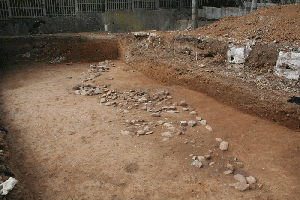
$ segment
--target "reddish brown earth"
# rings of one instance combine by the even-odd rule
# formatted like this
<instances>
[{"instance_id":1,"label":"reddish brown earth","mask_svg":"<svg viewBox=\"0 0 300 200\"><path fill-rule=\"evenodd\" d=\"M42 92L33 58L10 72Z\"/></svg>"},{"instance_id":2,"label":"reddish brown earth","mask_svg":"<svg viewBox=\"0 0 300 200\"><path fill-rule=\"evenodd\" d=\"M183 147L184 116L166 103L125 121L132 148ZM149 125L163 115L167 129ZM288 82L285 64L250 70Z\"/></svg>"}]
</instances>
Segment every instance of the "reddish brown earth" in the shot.
<instances>
[{"instance_id":1,"label":"reddish brown earth","mask_svg":"<svg viewBox=\"0 0 300 200\"><path fill-rule=\"evenodd\" d=\"M1 175L4 182L9 176L15 176L19 181L15 189L8 195L6 199L186 199L299 199L299 162L299 137L300 113L299 104L286 102L293 96L299 96L299 80L292 81L274 76L272 71L277 58L278 49L287 46L298 49L299 34L293 29L299 27L296 17L299 13L299 5L288 6L263 8L249 15L241 17L227 17L212 25L192 31L178 32L153 32L159 37L136 37L132 35L115 35L111 43L101 34L86 33L74 35L83 42L82 50L79 42L65 40L63 35L50 38L51 45L45 42L46 48L38 46L38 51L45 55L42 60L46 61L57 52L64 55L65 61L74 65L59 64L53 65L37 62L32 55L29 59L17 57L20 50L27 48L21 45L15 48L15 53L1 72L0 91L1 126L8 128L9 134L0 133L10 142L1 146L4 151L2 162L8 170ZM107 56L115 58L118 54L120 60L114 60L116 67L87 83L97 86L108 85L108 90L116 90L118 94L118 106L106 106L100 103L100 96L83 96L74 94L73 87L83 81L79 78L90 69L89 65L91 61L100 61ZM126 106L121 99L124 91L134 90L133 95L147 93L151 96L159 92L168 91L173 99L161 100L161 105L154 99L151 108L157 109L184 100L188 103L189 111L183 111L180 106L176 106L179 113L161 112L161 117L151 117L149 112L141 109L143 104L136 106L130 100ZM254 39L258 42L257 48L246 62L248 67L229 65L225 62L228 42L234 38L243 40ZM254 176L258 182L247 191L240 192L228 185L236 182L232 175L223 175L227 163L234 164L237 173ZM183 120L195 120L195 116L204 118L212 128L212 133L199 123L194 127L188 127L184 134L177 135L181 129L179 122ZM135 132L145 127L148 122L153 122L150 128L155 133L138 137L134 134L127 136L121 135L121 130L131 129ZM175 131L169 141L164 142L161 133L168 130L157 123L158 119L174 124ZM210 149L212 158L204 163L202 168L191 167L192 160L190 154L198 156L208 154ZM214 138L220 138L229 142L229 151L221 152ZM145 120L137 125L127 125L126 120ZM31 42L27 49L37 50ZM92 40L101 38L101 42L93 44ZM187 114L193 110L197 112L197 116ZM65 42L52 43L53 39ZM104 56L102 48L108 48ZM266 43L274 40L278 43ZM243 165L238 165L234 158ZM74 49L69 47L74 43ZM284 30L284 34L278 34Z\"/></svg>"}]
</instances>

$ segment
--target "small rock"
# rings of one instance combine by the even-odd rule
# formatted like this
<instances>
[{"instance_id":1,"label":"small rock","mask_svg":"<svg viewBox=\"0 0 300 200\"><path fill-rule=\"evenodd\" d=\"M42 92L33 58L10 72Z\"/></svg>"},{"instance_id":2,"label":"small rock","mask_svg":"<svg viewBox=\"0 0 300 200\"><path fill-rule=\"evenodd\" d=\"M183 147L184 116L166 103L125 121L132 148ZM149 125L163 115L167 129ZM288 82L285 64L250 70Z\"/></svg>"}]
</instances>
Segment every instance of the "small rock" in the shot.
<instances>
[{"instance_id":1,"label":"small rock","mask_svg":"<svg viewBox=\"0 0 300 200\"><path fill-rule=\"evenodd\" d=\"M100 103L102 103L106 102L106 99L105 98L101 98Z\"/></svg>"},{"instance_id":2,"label":"small rock","mask_svg":"<svg viewBox=\"0 0 300 200\"><path fill-rule=\"evenodd\" d=\"M143 110L147 110L147 106L142 106L141 109Z\"/></svg>"},{"instance_id":3,"label":"small rock","mask_svg":"<svg viewBox=\"0 0 300 200\"><path fill-rule=\"evenodd\" d=\"M150 131L150 127L149 126L145 126L144 129L145 132L149 132Z\"/></svg>"},{"instance_id":4,"label":"small rock","mask_svg":"<svg viewBox=\"0 0 300 200\"><path fill-rule=\"evenodd\" d=\"M196 117L197 122L198 121L201 121L203 119L200 117Z\"/></svg>"},{"instance_id":5,"label":"small rock","mask_svg":"<svg viewBox=\"0 0 300 200\"><path fill-rule=\"evenodd\" d=\"M202 120L198 122L203 125L207 125L207 121L206 120Z\"/></svg>"},{"instance_id":6,"label":"small rock","mask_svg":"<svg viewBox=\"0 0 300 200\"><path fill-rule=\"evenodd\" d=\"M224 141L223 140L220 144L219 148L223 151L229 150L228 149L228 142Z\"/></svg>"},{"instance_id":7,"label":"small rock","mask_svg":"<svg viewBox=\"0 0 300 200\"><path fill-rule=\"evenodd\" d=\"M139 102L143 103L148 101L146 97L141 97L143 98L138 99L138 103Z\"/></svg>"},{"instance_id":8,"label":"small rock","mask_svg":"<svg viewBox=\"0 0 300 200\"><path fill-rule=\"evenodd\" d=\"M190 164L195 166L197 167L200 168L202 167L202 163L200 161L196 160L195 160Z\"/></svg>"},{"instance_id":9,"label":"small rock","mask_svg":"<svg viewBox=\"0 0 300 200\"><path fill-rule=\"evenodd\" d=\"M143 130L138 130L137 132L137 136L141 135L145 135L145 131Z\"/></svg>"},{"instance_id":10,"label":"small rock","mask_svg":"<svg viewBox=\"0 0 300 200\"><path fill-rule=\"evenodd\" d=\"M129 113L129 111L128 110L124 110L123 113Z\"/></svg>"},{"instance_id":11,"label":"small rock","mask_svg":"<svg viewBox=\"0 0 300 200\"><path fill-rule=\"evenodd\" d=\"M178 136L183 135L183 132L179 131L179 133L178 131L176 135Z\"/></svg>"},{"instance_id":12,"label":"small rock","mask_svg":"<svg viewBox=\"0 0 300 200\"><path fill-rule=\"evenodd\" d=\"M153 134L153 131L148 131L150 132L146 132L146 136L147 135Z\"/></svg>"},{"instance_id":13,"label":"small rock","mask_svg":"<svg viewBox=\"0 0 300 200\"><path fill-rule=\"evenodd\" d=\"M159 123L157 124L161 125L165 123L165 122L161 120L157 122Z\"/></svg>"},{"instance_id":14,"label":"small rock","mask_svg":"<svg viewBox=\"0 0 300 200\"><path fill-rule=\"evenodd\" d=\"M169 141L169 138L164 138L162 141L164 142Z\"/></svg>"},{"instance_id":15,"label":"small rock","mask_svg":"<svg viewBox=\"0 0 300 200\"><path fill-rule=\"evenodd\" d=\"M167 99L172 99L172 96L167 96Z\"/></svg>"},{"instance_id":16,"label":"small rock","mask_svg":"<svg viewBox=\"0 0 300 200\"><path fill-rule=\"evenodd\" d=\"M234 174L234 178L240 182L244 183L248 183L247 182L244 176L240 174L236 174L235 176Z\"/></svg>"},{"instance_id":17,"label":"small rock","mask_svg":"<svg viewBox=\"0 0 300 200\"><path fill-rule=\"evenodd\" d=\"M189 111L189 108L183 108L183 111Z\"/></svg>"},{"instance_id":18,"label":"small rock","mask_svg":"<svg viewBox=\"0 0 300 200\"><path fill-rule=\"evenodd\" d=\"M199 156L197 157L198 161L203 162L206 160L204 156Z\"/></svg>"},{"instance_id":19,"label":"small rock","mask_svg":"<svg viewBox=\"0 0 300 200\"><path fill-rule=\"evenodd\" d=\"M238 167L243 168L244 166L242 162L237 162L236 165L237 163Z\"/></svg>"},{"instance_id":20,"label":"small rock","mask_svg":"<svg viewBox=\"0 0 300 200\"><path fill-rule=\"evenodd\" d=\"M160 134L164 137L172 137L174 136L170 133L172 132L164 132Z\"/></svg>"},{"instance_id":21,"label":"small rock","mask_svg":"<svg viewBox=\"0 0 300 200\"><path fill-rule=\"evenodd\" d=\"M197 156L192 156L192 159L195 160L196 160Z\"/></svg>"},{"instance_id":22,"label":"small rock","mask_svg":"<svg viewBox=\"0 0 300 200\"><path fill-rule=\"evenodd\" d=\"M207 130L212 131L212 130L211 126L207 125L205 126Z\"/></svg>"},{"instance_id":23,"label":"small rock","mask_svg":"<svg viewBox=\"0 0 300 200\"><path fill-rule=\"evenodd\" d=\"M228 175L233 173L233 171L231 170L226 170L228 171L224 171L223 174Z\"/></svg>"},{"instance_id":24,"label":"small rock","mask_svg":"<svg viewBox=\"0 0 300 200\"><path fill-rule=\"evenodd\" d=\"M213 167L213 166L215 163L216 162L211 162L210 161L209 166Z\"/></svg>"},{"instance_id":25,"label":"small rock","mask_svg":"<svg viewBox=\"0 0 300 200\"><path fill-rule=\"evenodd\" d=\"M206 155L204 156L206 160L207 160L211 159L211 155Z\"/></svg>"},{"instance_id":26,"label":"small rock","mask_svg":"<svg viewBox=\"0 0 300 200\"><path fill-rule=\"evenodd\" d=\"M103 92L99 89L96 89L94 92L96 95L101 94Z\"/></svg>"},{"instance_id":27,"label":"small rock","mask_svg":"<svg viewBox=\"0 0 300 200\"><path fill-rule=\"evenodd\" d=\"M107 106L111 106L112 105L111 102L108 102L103 105Z\"/></svg>"},{"instance_id":28,"label":"small rock","mask_svg":"<svg viewBox=\"0 0 300 200\"><path fill-rule=\"evenodd\" d=\"M187 121L180 121L180 126L187 126L188 125Z\"/></svg>"},{"instance_id":29,"label":"small rock","mask_svg":"<svg viewBox=\"0 0 300 200\"><path fill-rule=\"evenodd\" d=\"M252 176L248 176L250 177L246 177L246 181L248 182L248 184L252 185L250 184L255 184L256 183L256 179Z\"/></svg>"},{"instance_id":30,"label":"small rock","mask_svg":"<svg viewBox=\"0 0 300 200\"><path fill-rule=\"evenodd\" d=\"M188 114L192 115L197 115L196 111L193 111Z\"/></svg>"},{"instance_id":31,"label":"small rock","mask_svg":"<svg viewBox=\"0 0 300 200\"><path fill-rule=\"evenodd\" d=\"M169 110L176 110L176 107L174 106L170 106L166 109Z\"/></svg>"},{"instance_id":32,"label":"small rock","mask_svg":"<svg viewBox=\"0 0 300 200\"><path fill-rule=\"evenodd\" d=\"M166 112L171 113L179 113L179 111L169 110Z\"/></svg>"},{"instance_id":33,"label":"small rock","mask_svg":"<svg viewBox=\"0 0 300 200\"><path fill-rule=\"evenodd\" d=\"M249 188L249 184L247 184L242 182L238 182L230 185L230 186L236 187L234 188L240 191L245 191Z\"/></svg>"},{"instance_id":34,"label":"small rock","mask_svg":"<svg viewBox=\"0 0 300 200\"><path fill-rule=\"evenodd\" d=\"M244 176L244 177L248 175L247 174L245 171L239 169L235 169L234 172L234 174L240 174Z\"/></svg>"},{"instance_id":35,"label":"small rock","mask_svg":"<svg viewBox=\"0 0 300 200\"><path fill-rule=\"evenodd\" d=\"M191 157L193 157L193 154L188 155Z\"/></svg>"},{"instance_id":36,"label":"small rock","mask_svg":"<svg viewBox=\"0 0 300 200\"><path fill-rule=\"evenodd\" d=\"M160 117L161 116L160 113L152 113L151 116L154 117Z\"/></svg>"},{"instance_id":37,"label":"small rock","mask_svg":"<svg viewBox=\"0 0 300 200\"><path fill-rule=\"evenodd\" d=\"M185 101L181 101L179 104L179 106L183 106L181 107L187 106L187 103Z\"/></svg>"},{"instance_id":38,"label":"small rock","mask_svg":"<svg viewBox=\"0 0 300 200\"><path fill-rule=\"evenodd\" d=\"M196 125L197 123L195 121L191 120L188 122L188 126L192 127Z\"/></svg>"},{"instance_id":39,"label":"small rock","mask_svg":"<svg viewBox=\"0 0 300 200\"><path fill-rule=\"evenodd\" d=\"M216 138L214 139L218 142L222 142L222 139L220 138Z\"/></svg>"},{"instance_id":40,"label":"small rock","mask_svg":"<svg viewBox=\"0 0 300 200\"><path fill-rule=\"evenodd\" d=\"M175 127L171 126L172 127L168 127L167 129L173 132L175 132Z\"/></svg>"},{"instance_id":41,"label":"small rock","mask_svg":"<svg viewBox=\"0 0 300 200\"><path fill-rule=\"evenodd\" d=\"M168 127L173 127L173 125L169 123L164 123L163 126Z\"/></svg>"},{"instance_id":42,"label":"small rock","mask_svg":"<svg viewBox=\"0 0 300 200\"><path fill-rule=\"evenodd\" d=\"M125 131L121 130L121 134L125 136L126 136L130 135L130 131Z\"/></svg>"},{"instance_id":43,"label":"small rock","mask_svg":"<svg viewBox=\"0 0 300 200\"><path fill-rule=\"evenodd\" d=\"M76 90L73 92L77 95L80 95L81 93L81 91L80 90Z\"/></svg>"},{"instance_id":44,"label":"small rock","mask_svg":"<svg viewBox=\"0 0 300 200\"><path fill-rule=\"evenodd\" d=\"M232 165L228 163L228 165L227 163L225 167L230 170L234 171L234 169L233 165Z\"/></svg>"}]
</instances>

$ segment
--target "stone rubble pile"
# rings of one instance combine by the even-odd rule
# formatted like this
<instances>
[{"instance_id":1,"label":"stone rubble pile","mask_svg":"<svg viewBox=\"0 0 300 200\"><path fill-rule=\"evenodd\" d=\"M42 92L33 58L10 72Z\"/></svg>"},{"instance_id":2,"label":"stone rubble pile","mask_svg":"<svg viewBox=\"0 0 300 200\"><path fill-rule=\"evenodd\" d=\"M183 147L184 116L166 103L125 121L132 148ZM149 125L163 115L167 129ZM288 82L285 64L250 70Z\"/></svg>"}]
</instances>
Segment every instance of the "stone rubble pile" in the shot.
<instances>
[{"instance_id":1,"label":"stone rubble pile","mask_svg":"<svg viewBox=\"0 0 300 200\"><path fill-rule=\"evenodd\" d=\"M114 66L116 65L112 62L108 60L103 61L105 62L100 62L96 65L91 64L89 65L90 69L86 72L83 72L83 76L80 79L84 82L93 80L93 79L102 75L102 73L107 72L109 72L110 68L116 67Z\"/></svg>"}]
</instances>

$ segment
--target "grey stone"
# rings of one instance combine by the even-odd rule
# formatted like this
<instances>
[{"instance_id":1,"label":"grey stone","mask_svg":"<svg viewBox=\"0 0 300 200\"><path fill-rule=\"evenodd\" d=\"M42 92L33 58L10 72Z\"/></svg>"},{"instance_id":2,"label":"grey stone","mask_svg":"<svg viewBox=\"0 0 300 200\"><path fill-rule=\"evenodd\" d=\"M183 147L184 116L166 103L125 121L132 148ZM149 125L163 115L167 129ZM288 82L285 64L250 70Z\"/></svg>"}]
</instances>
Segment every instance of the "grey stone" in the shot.
<instances>
[{"instance_id":1,"label":"grey stone","mask_svg":"<svg viewBox=\"0 0 300 200\"><path fill-rule=\"evenodd\" d=\"M240 174L236 174L235 176L234 174L234 178L240 182L244 183L248 183L247 182L244 176Z\"/></svg>"},{"instance_id":2,"label":"grey stone","mask_svg":"<svg viewBox=\"0 0 300 200\"><path fill-rule=\"evenodd\" d=\"M138 137L140 135L145 135L145 131L143 130L138 130L137 133Z\"/></svg>"},{"instance_id":3,"label":"grey stone","mask_svg":"<svg viewBox=\"0 0 300 200\"><path fill-rule=\"evenodd\" d=\"M96 89L94 92L96 95L101 94L103 92L99 89Z\"/></svg>"},{"instance_id":4,"label":"grey stone","mask_svg":"<svg viewBox=\"0 0 300 200\"><path fill-rule=\"evenodd\" d=\"M232 165L228 163L228 165L227 163L225 167L228 169L233 171L234 169L233 165Z\"/></svg>"},{"instance_id":5,"label":"grey stone","mask_svg":"<svg viewBox=\"0 0 300 200\"><path fill-rule=\"evenodd\" d=\"M195 160L190 164L195 166L197 167L200 168L202 167L202 162L198 161L199 160Z\"/></svg>"},{"instance_id":6,"label":"grey stone","mask_svg":"<svg viewBox=\"0 0 300 200\"><path fill-rule=\"evenodd\" d=\"M187 124L188 126L187 121L180 121L180 126L187 126Z\"/></svg>"},{"instance_id":7,"label":"grey stone","mask_svg":"<svg viewBox=\"0 0 300 200\"><path fill-rule=\"evenodd\" d=\"M188 126L192 127L196 125L197 123L195 121L191 120L188 122Z\"/></svg>"},{"instance_id":8,"label":"grey stone","mask_svg":"<svg viewBox=\"0 0 300 200\"><path fill-rule=\"evenodd\" d=\"M229 150L228 149L228 142L224 141L223 140L220 144L219 148L223 151Z\"/></svg>"},{"instance_id":9,"label":"grey stone","mask_svg":"<svg viewBox=\"0 0 300 200\"><path fill-rule=\"evenodd\" d=\"M179 106L187 106L187 103L185 101L181 101L179 104Z\"/></svg>"},{"instance_id":10,"label":"grey stone","mask_svg":"<svg viewBox=\"0 0 300 200\"><path fill-rule=\"evenodd\" d=\"M172 137L174 136L170 133L172 132L164 132L160 134L164 137Z\"/></svg>"},{"instance_id":11,"label":"grey stone","mask_svg":"<svg viewBox=\"0 0 300 200\"><path fill-rule=\"evenodd\" d=\"M230 186L236 187L234 188L240 191L247 191L245 190L249 189L249 184L247 184L242 182L238 182L230 185Z\"/></svg>"},{"instance_id":12,"label":"grey stone","mask_svg":"<svg viewBox=\"0 0 300 200\"><path fill-rule=\"evenodd\" d=\"M112 105L111 102L108 102L103 105L107 106L111 106Z\"/></svg>"},{"instance_id":13,"label":"grey stone","mask_svg":"<svg viewBox=\"0 0 300 200\"><path fill-rule=\"evenodd\" d=\"M196 111L192 111L188 114L193 115L197 115Z\"/></svg>"},{"instance_id":14,"label":"grey stone","mask_svg":"<svg viewBox=\"0 0 300 200\"><path fill-rule=\"evenodd\" d=\"M223 174L228 175L233 173L233 171L231 170L227 170L223 172Z\"/></svg>"},{"instance_id":15,"label":"grey stone","mask_svg":"<svg viewBox=\"0 0 300 200\"><path fill-rule=\"evenodd\" d=\"M101 98L100 103L102 103L106 102L106 99L105 98Z\"/></svg>"},{"instance_id":16,"label":"grey stone","mask_svg":"<svg viewBox=\"0 0 300 200\"><path fill-rule=\"evenodd\" d=\"M250 184L255 184L256 183L256 179L252 176L248 176L250 177L246 177L246 181L248 182L248 184L252 185Z\"/></svg>"},{"instance_id":17,"label":"grey stone","mask_svg":"<svg viewBox=\"0 0 300 200\"><path fill-rule=\"evenodd\" d=\"M198 161L203 162L207 159L203 156L199 156L197 157Z\"/></svg>"},{"instance_id":18,"label":"grey stone","mask_svg":"<svg viewBox=\"0 0 300 200\"><path fill-rule=\"evenodd\" d=\"M207 125L205 126L207 130L212 131L212 130L211 126Z\"/></svg>"},{"instance_id":19,"label":"grey stone","mask_svg":"<svg viewBox=\"0 0 300 200\"><path fill-rule=\"evenodd\" d=\"M150 127L149 126L145 126L144 129L144 131L149 132L150 131Z\"/></svg>"},{"instance_id":20,"label":"grey stone","mask_svg":"<svg viewBox=\"0 0 300 200\"><path fill-rule=\"evenodd\" d=\"M149 135L155 133L152 131L148 131L150 132L146 132L146 135Z\"/></svg>"},{"instance_id":21,"label":"grey stone","mask_svg":"<svg viewBox=\"0 0 300 200\"><path fill-rule=\"evenodd\" d=\"M160 117L161 116L160 113L152 113L151 116L154 117Z\"/></svg>"},{"instance_id":22,"label":"grey stone","mask_svg":"<svg viewBox=\"0 0 300 200\"><path fill-rule=\"evenodd\" d=\"M216 138L214 139L218 142L222 142L222 139L220 138Z\"/></svg>"},{"instance_id":23,"label":"grey stone","mask_svg":"<svg viewBox=\"0 0 300 200\"><path fill-rule=\"evenodd\" d=\"M169 138L164 138L162 141L164 142L169 141Z\"/></svg>"},{"instance_id":24,"label":"grey stone","mask_svg":"<svg viewBox=\"0 0 300 200\"><path fill-rule=\"evenodd\" d=\"M203 125L207 125L207 121L206 120L202 120L198 122Z\"/></svg>"},{"instance_id":25,"label":"grey stone","mask_svg":"<svg viewBox=\"0 0 300 200\"><path fill-rule=\"evenodd\" d=\"M125 131L121 130L121 134L125 136L127 136L131 134L130 131Z\"/></svg>"},{"instance_id":26,"label":"grey stone","mask_svg":"<svg viewBox=\"0 0 300 200\"><path fill-rule=\"evenodd\" d=\"M197 122L198 121L201 121L203 119L200 117L196 117Z\"/></svg>"}]
</instances>

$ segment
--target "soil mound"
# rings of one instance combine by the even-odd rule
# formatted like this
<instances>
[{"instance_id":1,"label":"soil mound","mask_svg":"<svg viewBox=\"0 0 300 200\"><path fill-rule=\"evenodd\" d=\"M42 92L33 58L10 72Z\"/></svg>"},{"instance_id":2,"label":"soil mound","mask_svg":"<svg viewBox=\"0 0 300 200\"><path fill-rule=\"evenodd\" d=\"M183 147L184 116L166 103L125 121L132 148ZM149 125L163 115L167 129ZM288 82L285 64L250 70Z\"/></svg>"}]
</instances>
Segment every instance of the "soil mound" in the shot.
<instances>
[{"instance_id":1,"label":"soil mound","mask_svg":"<svg viewBox=\"0 0 300 200\"><path fill-rule=\"evenodd\" d=\"M221 19L217 22L213 24L203 27L197 29L189 32L189 33L194 34L203 34L214 37L215 36L221 36L230 37L238 39L256 39L265 42L295 42L300 40L300 19L300 5L292 4L294 5L272 6L266 6L259 9L257 11L244 16L238 17L229 16Z\"/></svg>"}]
</instances>

